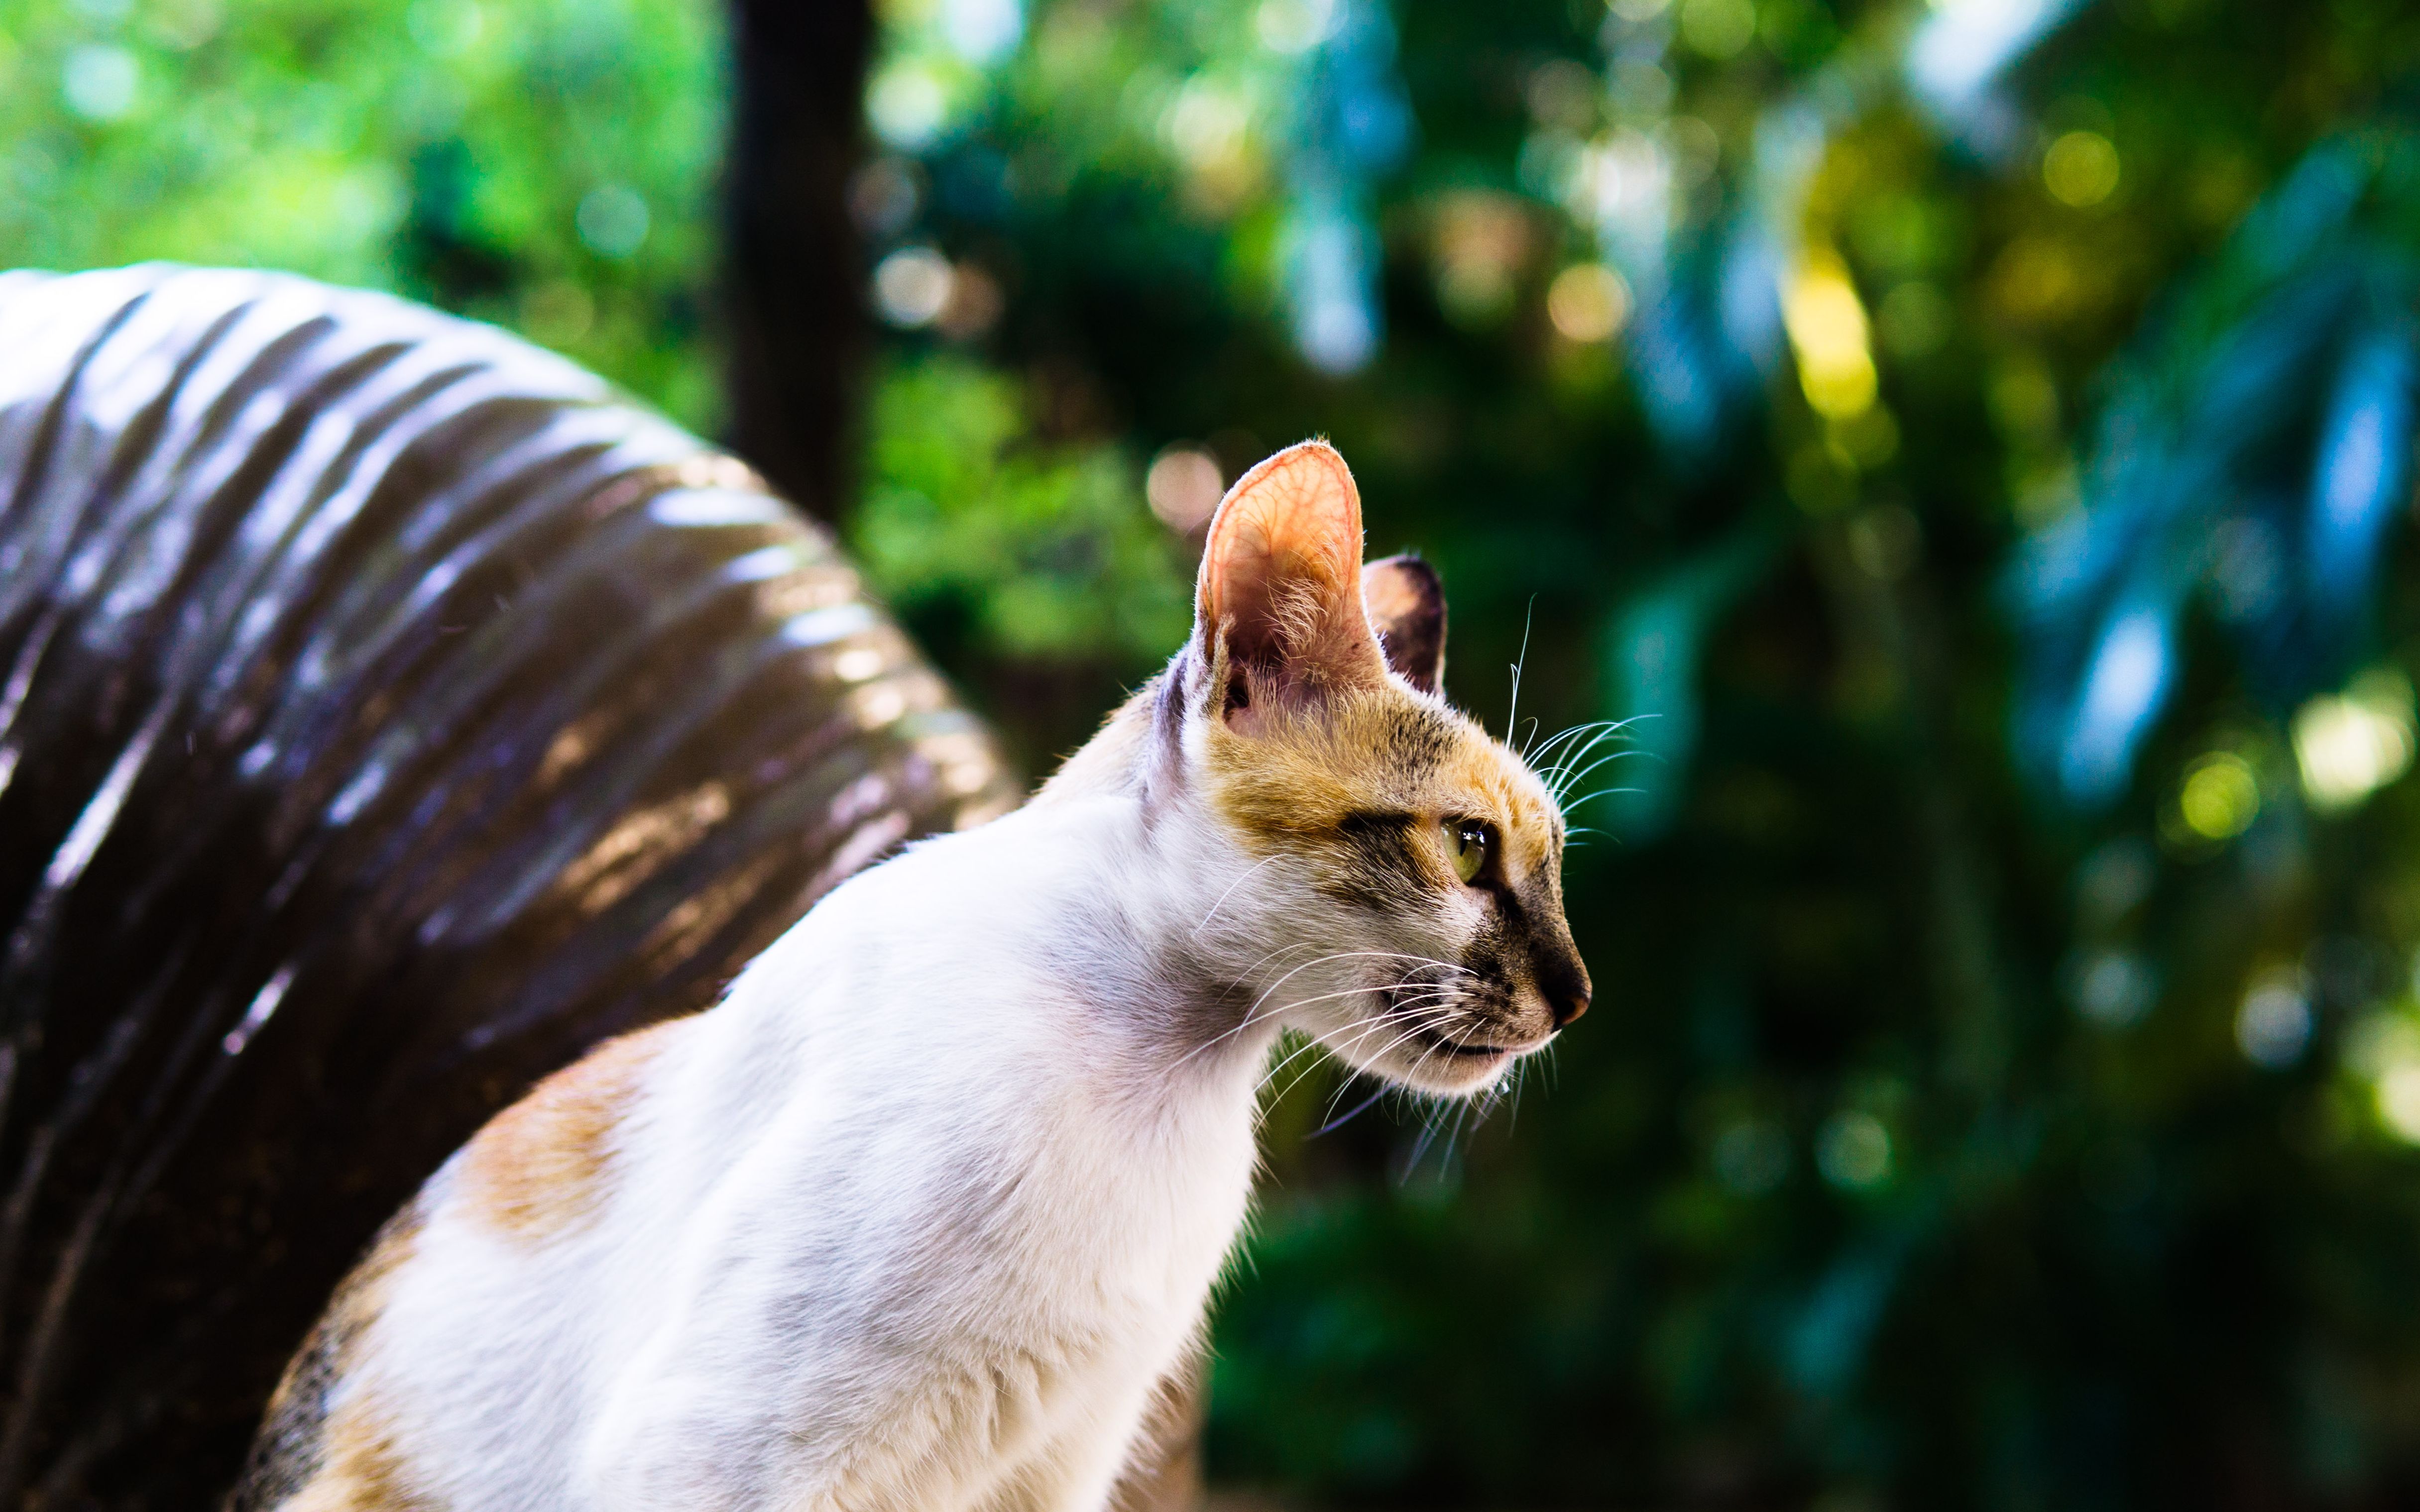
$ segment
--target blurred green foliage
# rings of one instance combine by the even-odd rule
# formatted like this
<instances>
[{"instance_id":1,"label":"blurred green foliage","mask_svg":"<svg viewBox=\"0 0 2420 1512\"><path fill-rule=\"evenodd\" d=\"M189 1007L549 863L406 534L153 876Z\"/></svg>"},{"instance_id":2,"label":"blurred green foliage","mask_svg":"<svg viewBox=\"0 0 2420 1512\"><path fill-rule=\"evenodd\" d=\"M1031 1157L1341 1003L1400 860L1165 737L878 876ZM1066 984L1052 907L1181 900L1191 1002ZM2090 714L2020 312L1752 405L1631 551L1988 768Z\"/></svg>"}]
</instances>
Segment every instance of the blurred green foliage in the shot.
<instances>
[{"instance_id":1,"label":"blurred green foliage","mask_svg":"<svg viewBox=\"0 0 2420 1512\"><path fill-rule=\"evenodd\" d=\"M1369 1092L1296 1060L1272 1094L1264 1210L1219 1312L1209 1438L1213 1476L1333 1504L1906 1508L2402 1506L2420 1492L2420 787L2408 780L2420 612L2395 382L2420 192L2405 115L2420 19L2382 0L898 0L867 100L880 145L854 191L886 319L854 548L1037 770L1174 645L1202 486L1307 433L1332 435L1361 478L1374 551L1419 548L1453 597L1451 691L1516 739L1590 718L1643 714L1571 861L1571 906L1600 1006L1492 1117L1380 1103L1320 1134ZM711 14L659 0L210 7L206 0L0 0L0 261L70 266L155 255L291 266L504 319L708 425L711 170L723 92ZM2351 499L2387 499L2360 573L2304 577L2305 522ZM2060 786L2056 753L2106 707L2121 727L2107 789ZM2090 695L2110 647L2154 647L2159 675ZM2341 435L2378 434L2370 493L2343 490ZM1412 113L1398 151L1347 149L1394 101ZM1368 322L1367 361L1320 338L1322 312ZM1996 18L2023 42L1961 74ZM2351 199L2303 193L2348 162Z\"/></svg>"},{"instance_id":2,"label":"blurred green foliage","mask_svg":"<svg viewBox=\"0 0 2420 1512\"><path fill-rule=\"evenodd\" d=\"M852 540L867 570L932 643L960 664L985 656L1030 663L1054 661L1124 669L1158 658L1184 638L1191 619L1190 584L1174 541L1139 503L1142 481L1131 462L1113 447L1044 447L1031 444L1032 426L1016 383L963 357L944 354L905 359L879 378L869 427L868 487L852 522Z\"/></svg>"},{"instance_id":3,"label":"blurred green foliage","mask_svg":"<svg viewBox=\"0 0 2420 1512\"><path fill-rule=\"evenodd\" d=\"M713 368L703 319L723 105L719 18L707 8L638 0L0 0L0 266L78 268L151 259L287 269L349 285L381 287L518 328L699 426L714 417Z\"/></svg>"}]
</instances>

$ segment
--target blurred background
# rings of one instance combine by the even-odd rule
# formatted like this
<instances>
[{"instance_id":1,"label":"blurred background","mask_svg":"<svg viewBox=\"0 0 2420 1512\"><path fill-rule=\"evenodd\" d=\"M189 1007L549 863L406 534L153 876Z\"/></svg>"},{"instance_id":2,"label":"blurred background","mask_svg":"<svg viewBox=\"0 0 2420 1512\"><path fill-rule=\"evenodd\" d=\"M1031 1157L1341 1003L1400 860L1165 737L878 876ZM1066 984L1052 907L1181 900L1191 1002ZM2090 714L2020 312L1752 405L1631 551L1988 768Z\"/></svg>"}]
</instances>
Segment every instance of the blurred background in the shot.
<instances>
[{"instance_id":1,"label":"blurred background","mask_svg":"<svg viewBox=\"0 0 2420 1512\"><path fill-rule=\"evenodd\" d=\"M0 0L0 265L73 269L151 258L287 268L492 319L571 356L741 453L838 529L887 596L1038 777L1182 640L1200 531L1227 480L1279 444L1327 433L1361 479L1374 551L1425 552L1452 595L1450 693L1516 744L1624 719L1551 748L1584 778L1569 887L1599 1007L1485 1119L1387 1099L1303 1056L1273 1077L1263 1214L1216 1316L1205 1462L1222 1495L1298 1507L2380 1508L2420 1505L2420 792L2412 764L2420 603L2412 458L2420 368L2420 13L2375 0Z\"/></svg>"}]
</instances>

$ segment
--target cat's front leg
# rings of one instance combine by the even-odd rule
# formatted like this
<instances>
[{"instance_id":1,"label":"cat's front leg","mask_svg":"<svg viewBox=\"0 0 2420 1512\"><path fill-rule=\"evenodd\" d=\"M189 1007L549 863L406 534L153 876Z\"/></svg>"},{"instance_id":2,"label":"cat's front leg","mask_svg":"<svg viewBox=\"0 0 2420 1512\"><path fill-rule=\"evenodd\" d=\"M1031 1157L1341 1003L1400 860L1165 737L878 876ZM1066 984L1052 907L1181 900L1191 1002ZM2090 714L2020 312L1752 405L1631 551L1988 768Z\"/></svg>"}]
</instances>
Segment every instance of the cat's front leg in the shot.
<instances>
[{"instance_id":1,"label":"cat's front leg","mask_svg":"<svg viewBox=\"0 0 2420 1512\"><path fill-rule=\"evenodd\" d=\"M1007 1493L986 1504L985 1512L1106 1512L1119 1479L1132 1455L1134 1433L1095 1435L1059 1446L1036 1461Z\"/></svg>"},{"instance_id":2,"label":"cat's front leg","mask_svg":"<svg viewBox=\"0 0 2420 1512\"><path fill-rule=\"evenodd\" d=\"M1001 1443L1001 1407L996 1381L948 1375L929 1377L906 1393L864 1381L787 1412L776 1407L782 1390L758 1374L752 1392L744 1382L748 1373L659 1374L651 1371L619 1388L587 1437L582 1477L598 1512L658 1512L669 1506L717 1512L974 1512L990 1506L1021 1457Z\"/></svg>"},{"instance_id":3,"label":"cat's front leg","mask_svg":"<svg viewBox=\"0 0 2420 1512\"><path fill-rule=\"evenodd\" d=\"M1158 1450L1146 1431L1147 1411L1156 1390L1113 1392L1100 1409L1065 1427L981 1503L981 1512L1102 1512L1110 1507L1122 1477L1142 1458L1147 1459Z\"/></svg>"}]
</instances>

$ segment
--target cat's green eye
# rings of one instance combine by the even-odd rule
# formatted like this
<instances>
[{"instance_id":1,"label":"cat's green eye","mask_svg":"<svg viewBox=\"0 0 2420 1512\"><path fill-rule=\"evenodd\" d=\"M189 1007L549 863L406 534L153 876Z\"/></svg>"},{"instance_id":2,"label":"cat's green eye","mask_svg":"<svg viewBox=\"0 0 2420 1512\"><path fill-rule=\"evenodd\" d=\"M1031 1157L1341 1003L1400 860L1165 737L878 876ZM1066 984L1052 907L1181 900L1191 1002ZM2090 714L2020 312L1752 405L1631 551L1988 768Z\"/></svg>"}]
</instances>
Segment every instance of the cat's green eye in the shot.
<instances>
[{"instance_id":1,"label":"cat's green eye","mask_svg":"<svg viewBox=\"0 0 2420 1512\"><path fill-rule=\"evenodd\" d=\"M1492 826L1478 821L1448 819L1444 825L1457 875L1464 884L1472 883L1487 866L1492 844Z\"/></svg>"}]
</instances>

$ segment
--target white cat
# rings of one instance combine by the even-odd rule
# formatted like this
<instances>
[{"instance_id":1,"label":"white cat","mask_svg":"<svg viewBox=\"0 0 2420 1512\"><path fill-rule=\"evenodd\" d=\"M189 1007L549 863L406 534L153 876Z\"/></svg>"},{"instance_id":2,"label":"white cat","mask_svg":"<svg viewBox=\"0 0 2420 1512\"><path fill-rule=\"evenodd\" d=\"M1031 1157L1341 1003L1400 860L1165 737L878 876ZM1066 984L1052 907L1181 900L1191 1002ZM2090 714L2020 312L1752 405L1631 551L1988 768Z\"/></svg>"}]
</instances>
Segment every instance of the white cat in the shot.
<instances>
[{"instance_id":1,"label":"white cat","mask_svg":"<svg viewBox=\"0 0 2420 1512\"><path fill-rule=\"evenodd\" d=\"M1021 810L978 829L925 841L840 887L749 967L716 1009L606 1044L503 1113L436 1174L349 1280L277 1393L235 1506L249 1509L770 1509L951 1512L1101 1508L1128 1457L1154 1390L1196 1350L1207 1294L1244 1222L1255 1163L1255 1090L1280 1028L1295 1026L1363 1069L1439 1095L1484 1089L1586 1007L1590 989L1560 905L1561 813L1534 773L1439 697L1444 607L1433 572L1404 558L1362 566L1359 501L1342 458L1315 441L1271 457L1235 484L1211 527L1190 643Z\"/></svg>"}]
</instances>

